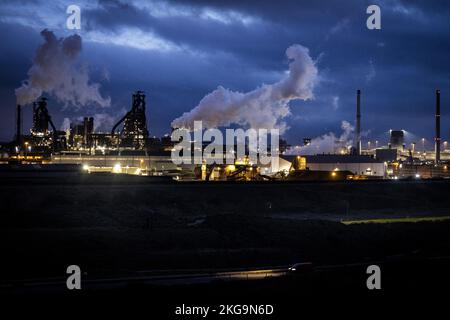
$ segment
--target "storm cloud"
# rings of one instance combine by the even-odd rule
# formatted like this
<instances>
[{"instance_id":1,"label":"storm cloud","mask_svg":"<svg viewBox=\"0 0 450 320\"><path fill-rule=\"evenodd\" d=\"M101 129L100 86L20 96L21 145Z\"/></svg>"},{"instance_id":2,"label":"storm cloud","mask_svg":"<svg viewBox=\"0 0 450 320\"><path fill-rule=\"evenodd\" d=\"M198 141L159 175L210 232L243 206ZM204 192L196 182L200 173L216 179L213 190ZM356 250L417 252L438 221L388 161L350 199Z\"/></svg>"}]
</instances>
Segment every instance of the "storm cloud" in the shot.
<instances>
[{"instance_id":1,"label":"storm cloud","mask_svg":"<svg viewBox=\"0 0 450 320\"><path fill-rule=\"evenodd\" d=\"M429 141L433 139L433 116L434 90L439 87L442 93L443 113L443 140L450 136L450 129L445 124L449 118L445 107L450 91L450 63L448 57L450 50L450 4L445 1L406 0L350 1L325 0L309 1L258 1L244 0L122 1L117 0L92 2L78 1L82 11L82 29L77 33L83 38L83 49L79 58L89 64L91 83L100 83L104 70L108 70L109 82L102 82L101 96L111 96L110 114L120 116L120 110L129 109L131 93L138 88L147 92L149 130L153 136L168 133L173 119L191 110L207 95L221 86L232 92L249 93L264 84L273 84L286 76L284 50L295 42L308 48L311 56L315 58L321 81L314 87L314 100L300 101L293 100L289 103L291 116L280 118L286 125L285 137L292 144L299 144L303 137L319 137L329 132L339 136L341 122L345 119L351 122L355 115L355 91L362 89L362 130L371 130L367 139L386 141L389 129L406 129ZM13 90L20 86L32 64L34 54L41 43L40 31L47 28L58 37L69 37L75 34L65 29L66 9L69 2L62 0L51 2L40 0L18 2L5 0L0 5L0 34L4 40L0 45L3 54L0 58L0 93L3 102L0 135L2 140L8 139L13 133L15 95ZM77 111L71 109L61 110L59 99L50 99L49 104L53 119L61 124L63 119L104 113L99 106L90 105ZM366 9L369 4L378 4L382 11L382 30L368 30L366 26Z\"/></svg>"}]
</instances>

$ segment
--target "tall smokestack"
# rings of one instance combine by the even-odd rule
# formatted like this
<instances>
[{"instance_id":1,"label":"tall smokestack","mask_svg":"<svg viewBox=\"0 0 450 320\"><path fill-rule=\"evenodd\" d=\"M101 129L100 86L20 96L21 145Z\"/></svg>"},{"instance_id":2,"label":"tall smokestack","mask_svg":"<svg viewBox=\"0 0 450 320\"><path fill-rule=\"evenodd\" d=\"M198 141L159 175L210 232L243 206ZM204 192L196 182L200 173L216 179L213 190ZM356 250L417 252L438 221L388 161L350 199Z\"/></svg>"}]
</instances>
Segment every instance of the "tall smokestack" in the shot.
<instances>
[{"instance_id":1,"label":"tall smokestack","mask_svg":"<svg viewBox=\"0 0 450 320\"><path fill-rule=\"evenodd\" d=\"M356 152L359 156L361 153L361 113L360 102L361 90L357 90L357 103L356 122Z\"/></svg>"},{"instance_id":2,"label":"tall smokestack","mask_svg":"<svg viewBox=\"0 0 450 320\"><path fill-rule=\"evenodd\" d=\"M436 120L435 127L435 162L438 163L440 162L440 149L441 145L440 126L440 115L441 117L440 110L440 90L436 90L436 107L435 122Z\"/></svg>"},{"instance_id":3,"label":"tall smokestack","mask_svg":"<svg viewBox=\"0 0 450 320\"><path fill-rule=\"evenodd\" d=\"M21 104L17 104L16 115L16 143L19 144L21 143L22 129L21 109Z\"/></svg>"}]
</instances>

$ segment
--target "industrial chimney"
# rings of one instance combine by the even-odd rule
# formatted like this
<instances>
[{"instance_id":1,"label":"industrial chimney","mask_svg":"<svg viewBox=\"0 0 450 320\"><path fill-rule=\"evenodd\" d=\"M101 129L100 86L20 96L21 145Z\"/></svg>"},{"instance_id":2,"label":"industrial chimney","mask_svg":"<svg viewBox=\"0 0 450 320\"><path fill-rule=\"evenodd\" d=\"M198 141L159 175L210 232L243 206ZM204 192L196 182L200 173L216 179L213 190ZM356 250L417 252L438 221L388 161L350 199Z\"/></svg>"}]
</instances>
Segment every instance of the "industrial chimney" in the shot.
<instances>
[{"instance_id":1,"label":"industrial chimney","mask_svg":"<svg viewBox=\"0 0 450 320\"><path fill-rule=\"evenodd\" d=\"M436 90L436 101L435 128L435 161L437 165L440 161L440 149L441 145L440 126L440 90Z\"/></svg>"},{"instance_id":2,"label":"industrial chimney","mask_svg":"<svg viewBox=\"0 0 450 320\"><path fill-rule=\"evenodd\" d=\"M21 105L17 104L16 113L16 142L19 146L21 144L22 134L22 120L21 109Z\"/></svg>"},{"instance_id":3,"label":"industrial chimney","mask_svg":"<svg viewBox=\"0 0 450 320\"><path fill-rule=\"evenodd\" d=\"M361 90L357 90L357 103L356 122L356 136L355 140L356 146L355 145L356 150L356 154L359 155L361 154L361 117L360 102Z\"/></svg>"}]
</instances>

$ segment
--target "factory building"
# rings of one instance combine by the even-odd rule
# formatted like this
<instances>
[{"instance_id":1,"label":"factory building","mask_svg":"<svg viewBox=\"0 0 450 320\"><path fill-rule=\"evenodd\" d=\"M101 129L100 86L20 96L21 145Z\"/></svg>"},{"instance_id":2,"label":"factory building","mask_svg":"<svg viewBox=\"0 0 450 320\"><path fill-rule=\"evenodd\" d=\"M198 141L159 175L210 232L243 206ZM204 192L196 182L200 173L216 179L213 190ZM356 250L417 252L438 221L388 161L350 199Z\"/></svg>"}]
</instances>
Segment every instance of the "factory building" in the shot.
<instances>
[{"instance_id":1,"label":"factory building","mask_svg":"<svg viewBox=\"0 0 450 320\"><path fill-rule=\"evenodd\" d=\"M421 179L450 178L450 171L448 165L436 165L418 164L403 163L399 164L392 165L392 175L402 179L414 178L415 179L419 178Z\"/></svg>"},{"instance_id":2,"label":"factory building","mask_svg":"<svg viewBox=\"0 0 450 320\"><path fill-rule=\"evenodd\" d=\"M375 150L375 157L378 161L385 162L390 162L397 161L397 160L399 156L399 152L397 149L387 148L379 148Z\"/></svg>"},{"instance_id":3,"label":"factory building","mask_svg":"<svg viewBox=\"0 0 450 320\"><path fill-rule=\"evenodd\" d=\"M398 149L402 150L405 148L404 135L404 130L390 130L390 138L389 143L388 145L390 149Z\"/></svg>"},{"instance_id":4,"label":"factory building","mask_svg":"<svg viewBox=\"0 0 450 320\"><path fill-rule=\"evenodd\" d=\"M69 137L68 142L70 146L74 149L89 149L92 145L92 137L94 126L94 117L85 117L82 123L71 123L69 133Z\"/></svg>"},{"instance_id":5,"label":"factory building","mask_svg":"<svg viewBox=\"0 0 450 320\"><path fill-rule=\"evenodd\" d=\"M48 111L46 98L42 97L38 101L33 103L33 124L29 135L22 136L21 133L19 140L24 143L25 149L24 151L30 153L32 152L37 153L48 153L58 151L67 147L66 140L66 136L64 131L57 130ZM52 130L49 130L49 124L50 126Z\"/></svg>"},{"instance_id":6,"label":"factory building","mask_svg":"<svg viewBox=\"0 0 450 320\"><path fill-rule=\"evenodd\" d=\"M384 163L370 156L364 155L348 155L326 154L321 154L319 155L314 155L304 156L306 163L306 169L313 171L348 171L355 175L378 177L384 177L386 174L386 167Z\"/></svg>"},{"instance_id":7,"label":"factory building","mask_svg":"<svg viewBox=\"0 0 450 320\"><path fill-rule=\"evenodd\" d=\"M178 171L178 167L171 161L170 152L163 152L147 154L145 152L129 150L131 151L123 151L120 155L111 153L107 155L88 155L80 153L77 154L71 153L52 155L51 160L51 164L77 164L83 166L85 171L94 172L107 172L131 174L149 175L166 174Z\"/></svg>"},{"instance_id":8,"label":"factory building","mask_svg":"<svg viewBox=\"0 0 450 320\"><path fill-rule=\"evenodd\" d=\"M94 117L87 117L74 121L66 131L57 130L50 115L46 98L41 98L33 104L33 125L29 134L22 135L22 107L17 105L16 139L0 152L0 163L32 163L76 164L87 168L89 172L104 171L137 174L190 176L205 180L265 180L280 179L301 180L337 180L383 178L400 178L419 177L423 178L450 177L448 169L450 153L445 140L441 152L440 119L440 91L436 89L436 124L434 152L425 150L425 144L420 152L415 151L415 143L411 143L411 149L405 147L405 130L390 130L389 144L378 149L378 140L374 148L362 150L361 143L361 90L356 91L356 110L355 135L352 148L348 149L346 142L334 141L335 149L333 154L301 155L283 155L284 151L290 146L280 138L279 149L281 155L275 163L267 164L246 162L245 159L235 159L234 164L220 165L175 165L171 160L170 153L174 146L169 134L161 138L150 137L147 126L145 93L141 91L133 92L130 110L115 124L109 133L95 132ZM313 142L309 137L302 141L307 146Z\"/></svg>"},{"instance_id":9,"label":"factory building","mask_svg":"<svg viewBox=\"0 0 450 320\"><path fill-rule=\"evenodd\" d=\"M119 138L118 145L125 148L142 149L146 146L149 133L147 127L145 109L146 111L145 94L141 91L136 91L132 97L132 107L130 111L126 113L124 117L117 122L112 129L111 133L114 137L117 128L123 121L123 130L118 135Z\"/></svg>"}]
</instances>

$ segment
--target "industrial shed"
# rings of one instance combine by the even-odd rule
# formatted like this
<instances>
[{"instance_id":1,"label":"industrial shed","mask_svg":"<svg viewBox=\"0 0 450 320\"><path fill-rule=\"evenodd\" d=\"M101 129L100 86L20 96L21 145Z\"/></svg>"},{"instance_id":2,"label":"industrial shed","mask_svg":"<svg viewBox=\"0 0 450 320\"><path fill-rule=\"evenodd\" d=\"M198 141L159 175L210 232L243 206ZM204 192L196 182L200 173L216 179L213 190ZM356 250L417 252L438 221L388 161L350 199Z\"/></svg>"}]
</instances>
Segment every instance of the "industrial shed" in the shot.
<instances>
[{"instance_id":1,"label":"industrial shed","mask_svg":"<svg viewBox=\"0 0 450 320\"><path fill-rule=\"evenodd\" d=\"M386 169L385 163L375 159L371 156L365 155L348 155L326 154L321 154L317 155L312 155L300 156L306 159L306 169L313 171L349 171L356 175L366 175L370 176L385 177ZM282 157L291 162L295 160L296 156L284 156Z\"/></svg>"}]
</instances>

